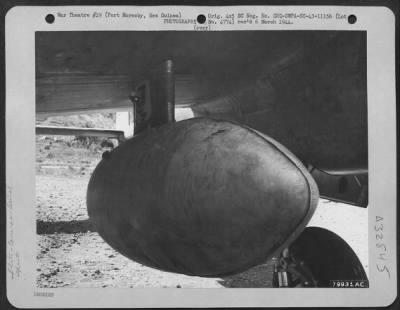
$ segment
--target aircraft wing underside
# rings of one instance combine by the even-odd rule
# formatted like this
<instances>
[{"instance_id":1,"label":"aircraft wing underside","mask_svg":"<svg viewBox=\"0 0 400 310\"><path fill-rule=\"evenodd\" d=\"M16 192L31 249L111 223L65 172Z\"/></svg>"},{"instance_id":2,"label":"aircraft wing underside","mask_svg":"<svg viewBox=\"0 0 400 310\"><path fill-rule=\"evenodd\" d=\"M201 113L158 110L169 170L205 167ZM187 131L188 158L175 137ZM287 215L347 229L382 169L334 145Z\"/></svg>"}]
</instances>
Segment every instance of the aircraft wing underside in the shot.
<instances>
[{"instance_id":1,"label":"aircraft wing underside","mask_svg":"<svg viewBox=\"0 0 400 310\"><path fill-rule=\"evenodd\" d=\"M101 111L133 110L130 94L145 84L149 102L158 100L165 87L162 81L164 75L159 69L160 64L169 59L173 62L172 97L176 108L190 107L194 115L233 120L270 136L291 150L310 169L320 188L321 196L366 207L368 201L367 188L368 178L366 62L366 36L364 32L322 32L293 31L281 32L246 32L213 32L190 34L183 32L128 32L108 33L86 32L65 34L61 41L55 32L40 32L36 34L37 67L36 86L36 111L38 116ZM153 112L157 110L157 106L153 106Z\"/></svg>"}]
</instances>

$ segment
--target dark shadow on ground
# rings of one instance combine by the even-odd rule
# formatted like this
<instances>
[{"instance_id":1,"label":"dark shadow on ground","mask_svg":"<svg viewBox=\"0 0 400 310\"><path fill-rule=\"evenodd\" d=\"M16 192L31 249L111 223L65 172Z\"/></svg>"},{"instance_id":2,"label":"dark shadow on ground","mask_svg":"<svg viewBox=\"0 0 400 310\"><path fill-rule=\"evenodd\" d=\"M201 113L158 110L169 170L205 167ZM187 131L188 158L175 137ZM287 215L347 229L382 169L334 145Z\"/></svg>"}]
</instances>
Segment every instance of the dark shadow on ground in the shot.
<instances>
[{"instance_id":1,"label":"dark shadow on ground","mask_svg":"<svg viewBox=\"0 0 400 310\"><path fill-rule=\"evenodd\" d=\"M224 277L220 280L218 282L225 287L232 288L272 288L273 265L270 261L262 265L257 266L246 271L232 276Z\"/></svg>"},{"instance_id":2,"label":"dark shadow on ground","mask_svg":"<svg viewBox=\"0 0 400 310\"><path fill-rule=\"evenodd\" d=\"M80 233L93 232L95 231L91 224L89 220L73 220L71 221L57 221L53 222L43 221L37 221L37 234L45 234L64 233L71 234L76 233Z\"/></svg>"}]
</instances>

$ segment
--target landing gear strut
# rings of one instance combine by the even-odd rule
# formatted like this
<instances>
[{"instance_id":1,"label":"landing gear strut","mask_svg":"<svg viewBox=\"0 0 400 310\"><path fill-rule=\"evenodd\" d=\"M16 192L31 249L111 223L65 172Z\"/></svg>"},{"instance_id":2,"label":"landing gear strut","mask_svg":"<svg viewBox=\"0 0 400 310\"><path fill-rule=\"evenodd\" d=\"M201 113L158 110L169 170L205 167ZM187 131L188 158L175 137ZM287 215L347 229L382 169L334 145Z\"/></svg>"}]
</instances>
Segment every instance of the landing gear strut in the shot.
<instances>
[{"instance_id":1,"label":"landing gear strut","mask_svg":"<svg viewBox=\"0 0 400 310\"><path fill-rule=\"evenodd\" d=\"M285 248L282 253L280 257L275 262L274 267L273 286L282 288L287 287L317 287L317 281L303 260L297 258L290 254L289 248Z\"/></svg>"}]
</instances>

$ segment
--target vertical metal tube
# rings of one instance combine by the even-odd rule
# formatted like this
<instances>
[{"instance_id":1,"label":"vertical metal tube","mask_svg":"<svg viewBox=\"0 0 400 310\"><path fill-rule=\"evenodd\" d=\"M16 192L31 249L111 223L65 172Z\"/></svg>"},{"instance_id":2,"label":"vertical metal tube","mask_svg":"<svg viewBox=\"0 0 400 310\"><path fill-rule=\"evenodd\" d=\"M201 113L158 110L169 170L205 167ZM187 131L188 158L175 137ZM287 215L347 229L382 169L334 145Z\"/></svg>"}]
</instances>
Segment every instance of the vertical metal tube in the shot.
<instances>
[{"instance_id":1,"label":"vertical metal tube","mask_svg":"<svg viewBox=\"0 0 400 310\"><path fill-rule=\"evenodd\" d=\"M173 122L175 122L175 89L174 70L173 61L171 60L167 60L166 63L166 74L165 79L166 87L165 91L166 91L167 113L167 117L168 123Z\"/></svg>"},{"instance_id":2,"label":"vertical metal tube","mask_svg":"<svg viewBox=\"0 0 400 310\"><path fill-rule=\"evenodd\" d=\"M134 92L130 96L133 103L133 111L135 123L135 135L145 130L150 127L154 128L168 123L175 122L175 86L173 62L172 60L167 60L161 64L157 65L154 69L150 71L146 82L136 87Z\"/></svg>"},{"instance_id":3,"label":"vertical metal tube","mask_svg":"<svg viewBox=\"0 0 400 310\"><path fill-rule=\"evenodd\" d=\"M151 109L152 111L150 119L150 126L154 128L174 121L174 85L173 62L172 60L167 60L156 67L150 79L150 93Z\"/></svg>"}]
</instances>

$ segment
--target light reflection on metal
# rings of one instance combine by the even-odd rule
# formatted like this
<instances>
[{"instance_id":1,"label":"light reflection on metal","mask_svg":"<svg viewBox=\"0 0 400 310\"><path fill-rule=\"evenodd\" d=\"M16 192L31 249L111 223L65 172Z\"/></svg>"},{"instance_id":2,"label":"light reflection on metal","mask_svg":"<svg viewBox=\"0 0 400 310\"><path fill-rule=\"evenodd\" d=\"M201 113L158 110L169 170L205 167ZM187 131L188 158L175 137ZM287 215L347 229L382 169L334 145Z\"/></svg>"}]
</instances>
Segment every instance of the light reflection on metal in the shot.
<instances>
[{"instance_id":1,"label":"light reflection on metal","mask_svg":"<svg viewBox=\"0 0 400 310\"><path fill-rule=\"evenodd\" d=\"M36 134L41 135L56 135L79 136L87 136L98 137L113 138L117 139L120 143L126 140L125 136L123 131L115 130L110 130L98 128L90 128L68 127L48 126L44 126L36 125Z\"/></svg>"}]
</instances>

